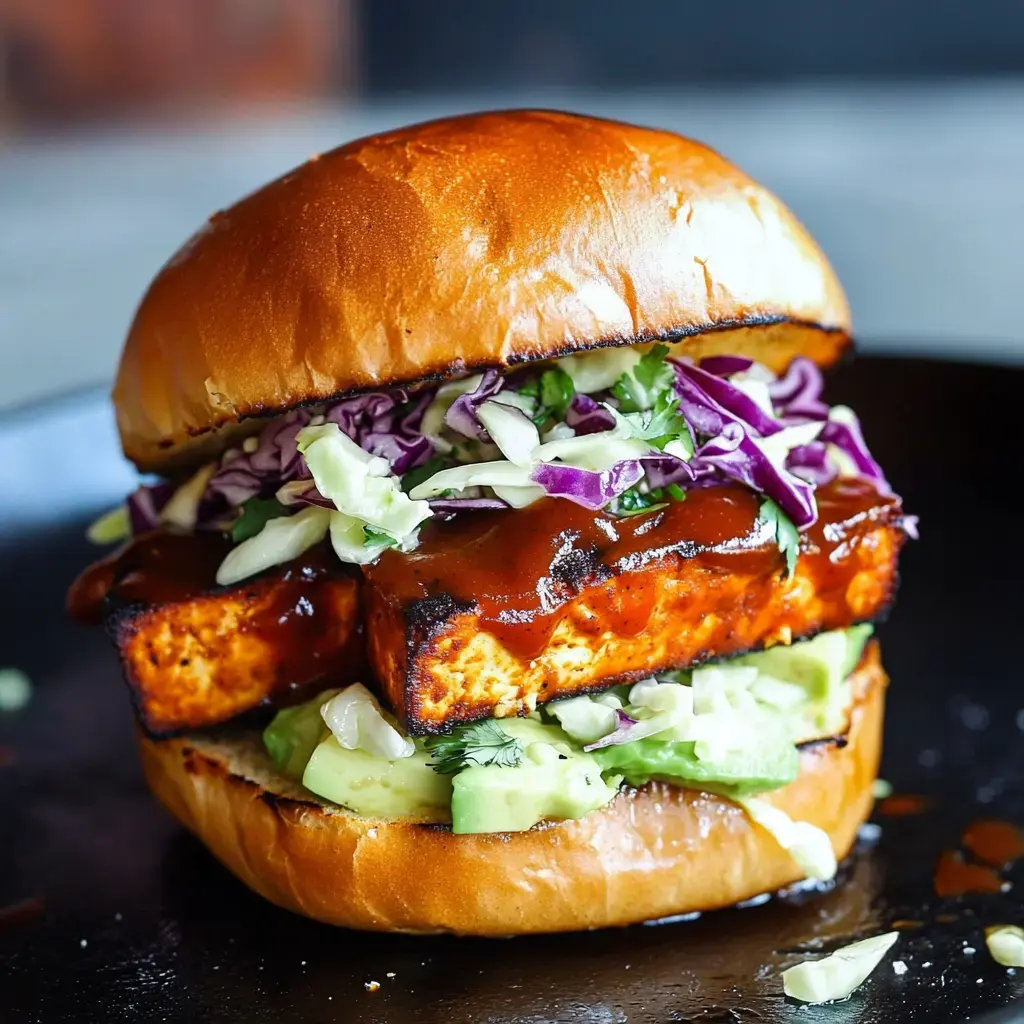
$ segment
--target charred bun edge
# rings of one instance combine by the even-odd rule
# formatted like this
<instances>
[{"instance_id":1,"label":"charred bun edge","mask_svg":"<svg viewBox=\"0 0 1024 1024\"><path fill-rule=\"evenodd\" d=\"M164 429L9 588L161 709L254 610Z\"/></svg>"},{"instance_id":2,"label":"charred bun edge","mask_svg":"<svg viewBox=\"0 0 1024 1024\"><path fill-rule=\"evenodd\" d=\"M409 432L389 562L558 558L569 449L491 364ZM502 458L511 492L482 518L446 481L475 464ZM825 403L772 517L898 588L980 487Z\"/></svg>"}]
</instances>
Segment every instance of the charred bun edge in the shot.
<instances>
[{"instance_id":1,"label":"charred bun edge","mask_svg":"<svg viewBox=\"0 0 1024 1024\"><path fill-rule=\"evenodd\" d=\"M523 368L568 356L579 355L607 348L654 344L678 344L690 338L739 330L773 327L783 325L819 333L835 340L828 368L847 364L854 355L854 340L845 329L781 315L761 315L713 323L690 325L658 332L651 331L628 337L611 337L559 346L545 353L513 353L505 362L492 360L470 363L457 359L432 371L410 378L316 394L287 405L277 406L261 403L239 408L235 419L225 419L220 424L188 428L189 441L184 443L167 438L157 442L156 448L169 454L166 458L131 458L139 471L145 473L184 474L203 458L211 456L222 446L216 442L224 434L245 426L259 420L270 420L294 410L334 402L368 393L395 388L413 388L490 370L505 371ZM202 440L215 441L211 447Z\"/></svg>"}]
</instances>

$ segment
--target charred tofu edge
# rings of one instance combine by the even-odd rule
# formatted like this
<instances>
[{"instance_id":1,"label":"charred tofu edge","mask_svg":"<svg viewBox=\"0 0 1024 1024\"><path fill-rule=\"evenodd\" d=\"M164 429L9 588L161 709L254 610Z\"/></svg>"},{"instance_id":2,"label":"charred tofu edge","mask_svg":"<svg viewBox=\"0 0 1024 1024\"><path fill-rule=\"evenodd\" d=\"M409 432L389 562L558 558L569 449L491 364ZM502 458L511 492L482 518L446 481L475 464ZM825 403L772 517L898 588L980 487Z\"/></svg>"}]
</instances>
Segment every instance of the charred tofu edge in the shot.
<instances>
[{"instance_id":1,"label":"charred tofu edge","mask_svg":"<svg viewBox=\"0 0 1024 1024\"><path fill-rule=\"evenodd\" d=\"M448 594L435 594L411 602L401 607L383 600L374 629L378 629L381 616L392 619L384 628L391 631L399 617L404 625L404 668L400 694L393 679L378 679L379 686L398 714L410 735L430 735L447 733L457 726L489 717L502 717L500 703L487 705L476 701L457 700L448 713L437 719L424 714L424 697L428 689L438 684L428 676L426 669L432 655L438 660L438 644L460 615L474 615L476 603L460 601ZM599 693L613 686L632 683L658 672L686 669L752 653L782 642L799 642L831 629L844 628L866 622L884 621L894 601L899 584L898 557L906 536L902 526L902 513L866 516L867 526L860 539L885 534L891 539L891 550L886 563L888 571L877 575L888 578L883 591L867 615L854 614L840 622L825 622L780 641L770 631L753 644L740 645L727 651L704 648L682 662L661 663L602 677L599 681L575 687L560 688L549 698L536 694L536 707L552 700ZM656 563L647 560L636 573L654 573L672 557L685 564L690 559L678 552L662 553ZM461 650L467 638L456 634L452 639L452 653ZM586 595L588 587L560 606L567 609L575 600ZM511 714L524 715L530 713L530 707L520 707ZM597 587L610 581L603 576L589 586ZM780 579L782 569L771 578Z\"/></svg>"}]
</instances>

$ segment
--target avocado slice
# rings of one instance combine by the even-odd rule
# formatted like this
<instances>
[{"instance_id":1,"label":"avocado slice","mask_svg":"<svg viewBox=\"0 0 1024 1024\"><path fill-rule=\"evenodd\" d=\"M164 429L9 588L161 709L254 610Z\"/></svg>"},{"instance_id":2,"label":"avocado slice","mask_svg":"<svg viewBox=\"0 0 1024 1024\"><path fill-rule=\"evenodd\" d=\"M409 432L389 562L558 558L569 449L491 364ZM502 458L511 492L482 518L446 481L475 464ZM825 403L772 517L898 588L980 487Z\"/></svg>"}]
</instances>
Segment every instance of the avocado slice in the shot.
<instances>
[{"instance_id":1,"label":"avocado slice","mask_svg":"<svg viewBox=\"0 0 1024 1024\"><path fill-rule=\"evenodd\" d=\"M525 750L521 764L516 767L476 766L465 769L454 777L452 796L452 831L457 834L525 831L544 819L576 819L606 804L616 795L619 779L603 780L598 760L573 745L562 729L527 719L511 719L500 722L503 729L523 742Z\"/></svg>"},{"instance_id":2,"label":"avocado slice","mask_svg":"<svg viewBox=\"0 0 1024 1024\"><path fill-rule=\"evenodd\" d=\"M329 733L320 713L321 705L341 691L335 689L326 691L313 700L278 712L263 732L263 742L277 770L295 780L299 781L315 748Z\"/></svg>"},{"instance_id":3,"label":"avocado slice","mask_svg":"<svg viewBox=\"0 0 1024 1024\"><path fill-rule=\"evenodd\" d=\"M730 793L741 796L767 791L785 786L796 778L799 770L799 752L792 743L767 738L763 746L735 751L714 761L704 761L694 752L697 744L691 741L659 741L654 737L619 745L605 747L593 753L603 771L619 773L630 785L643 786L653 779L688 788L718 790L726 786Z\"/></svg>"},{"instance_id":4,"label":"avocado slice","mask_svg":"<svg viewBox=\"0 0 1024 1024\"><path fill-rule=\"evenodd\" d=\"M447 821L452 792L451 779L428 767L429 755L420 749L408 757L391 760L361 751L345 749L330 735L316 746L302 776L302 784L313 793L362 815L390 819L413 818L418 820Z\"/></svg>"},{"instance_id":5,"label":"avocado slice","mask_svg":"<svg viewBox=\"0 0 1024 1024\"><path fill-rule=\"evenodd\" d=\"M834 630L820 634L816 637L790 645L780 645L752 654L733 659L726 664L756 667L761 673L802 686L811 701L829 701L856 666L874 627L868 624L842 630Z\"/></svg>"}]
</instances>

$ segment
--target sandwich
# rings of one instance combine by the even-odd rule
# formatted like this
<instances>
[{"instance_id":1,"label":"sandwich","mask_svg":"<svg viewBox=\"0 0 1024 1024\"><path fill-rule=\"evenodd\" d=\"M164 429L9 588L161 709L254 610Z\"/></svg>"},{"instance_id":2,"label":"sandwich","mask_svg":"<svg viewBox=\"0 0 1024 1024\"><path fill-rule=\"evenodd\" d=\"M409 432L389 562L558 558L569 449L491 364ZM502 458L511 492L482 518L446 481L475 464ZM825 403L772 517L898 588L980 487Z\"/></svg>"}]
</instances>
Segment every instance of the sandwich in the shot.
<instances>
[{"instance_id":1,"label":"sandwich","mask_svg":"<svg viewBox=\"0 0 1024 1024\"><path fill-rule=\"evenodd\" d=\"M900 547L916 528L867 447L854 410L825 403L822 372L851 350L850 311L837 277L810 236L780 201L712 150L676 134L564 113L514 110L430 122L359 140L313 159L213 217L162 267L135 313L112 392L124 453L149 480L89 530L94 541L118 545L74 582L68 602L77 619L103 624L116 646L136 713L143 772L157 799L246 885L275 904L334 925L381 931L508 935L621 925L728 906L800 881L829 882L869 813L879 757L886 678L871 628L893 601Z\"/></svg>"}]
</instances>

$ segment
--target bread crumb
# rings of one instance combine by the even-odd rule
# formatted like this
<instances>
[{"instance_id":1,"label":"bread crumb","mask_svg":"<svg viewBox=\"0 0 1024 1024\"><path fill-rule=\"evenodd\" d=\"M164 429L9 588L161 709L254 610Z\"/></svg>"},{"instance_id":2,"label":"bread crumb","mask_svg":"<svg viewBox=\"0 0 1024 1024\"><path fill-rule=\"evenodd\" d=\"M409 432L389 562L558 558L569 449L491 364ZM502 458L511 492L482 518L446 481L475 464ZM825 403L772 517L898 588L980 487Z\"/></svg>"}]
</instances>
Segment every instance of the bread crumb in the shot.
<instances>
[{"instance_id":1,"label":"bread crumb","mask_svg":"<svg viewBox=\"0 0 1024 1024\"><path fill-rule=\"evenodd\" d=\"M387 978L392 979L396 977L396 972L387 972L386 975Z\"/></svg>"},{"instance_id":2,"label":"bread crumb","mask_svg":"<svg viewBox=\"0 0 1024 1024\"><path fill-rule=\"evenodd\" d=\"M381 986L379 982L372 979L371 981L364 983L364 987L367 991L372 993L378 991Z\"/></svg>"},{"instance_id":3,"label":"bread crumb","mask_svg":"<svg viewBox=\"0 0 1024 1024\"><path fill-rule=\"evenodd\" d=\"M894 972L897 976L901 976L907 972L907 965L901 960L895 960L892 965Z\"/></svg>"}]
</instances>

